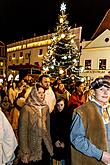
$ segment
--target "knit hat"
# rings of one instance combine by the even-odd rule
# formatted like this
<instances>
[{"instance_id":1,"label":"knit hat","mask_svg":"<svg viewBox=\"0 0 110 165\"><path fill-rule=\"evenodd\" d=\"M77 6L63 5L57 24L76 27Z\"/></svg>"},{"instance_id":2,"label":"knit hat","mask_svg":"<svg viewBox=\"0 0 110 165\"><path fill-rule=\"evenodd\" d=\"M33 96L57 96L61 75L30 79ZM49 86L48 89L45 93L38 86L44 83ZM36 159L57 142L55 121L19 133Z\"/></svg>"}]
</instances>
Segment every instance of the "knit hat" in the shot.
<instances>
[{"instance_id":1,"label":"knit hat","mask_svg":"<svg viewBox=\"0 0 110 165\"><path fill-rule=\"evenodd\" d=\"M91 89L97 89L103 86L108 87L106 88L110 88L110 79L107 79L103 77L101 78L96 78L91 84Z\"/></svg>"}]
</instances>

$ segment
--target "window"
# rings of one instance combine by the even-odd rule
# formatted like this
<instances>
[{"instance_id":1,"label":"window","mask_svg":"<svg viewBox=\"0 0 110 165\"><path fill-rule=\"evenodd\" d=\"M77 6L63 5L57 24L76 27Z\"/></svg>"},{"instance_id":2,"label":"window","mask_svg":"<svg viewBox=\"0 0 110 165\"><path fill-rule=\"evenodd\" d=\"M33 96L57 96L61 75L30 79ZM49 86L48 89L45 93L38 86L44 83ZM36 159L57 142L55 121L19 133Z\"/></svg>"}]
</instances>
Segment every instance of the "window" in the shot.
<instances>
[{"instance_id":1,"label":"window","mask_svg":"<svg viewBox=\"0 0 110 165\"><path fill-rule=\"evenodd\" d=\"M43 51L43 49L39 49L39 55L42 55Z\"/></svg>"},{"instance_id":2,"label":"window","mask_svg":"<svg viewBox=\"0 0 110 165\"><path fill-rule=\"evenodd\" d=\"M9 57L9 61L13 60L12 59L11 54Z\"/></svg>"},{"instance_id":3,"label":"window","mask_svg":"<svg viewBox=\"0 0 110 165\"><path fill-rule=\"evenodd\" d=\"M99 62L99 70L106 70L106 59L100 59Z\"/></svg>"},{"instance_id":4,"label":"window","mask_svg":"<svg viewBox=\"0 0 110 165\"><path fill-rule=\"evenodd\" d=\"M1 57L5 57L5 48L3 47L2 46L0 51L2 52L0 52L1 56L0 54Z\"/></svg>"},{"instance_id":5,"label":"window","mask_svg":"<svg viewBox=\"0 0 110 165\"><path fill-rule=\"evenodd\" d=\"M105 38L105 42L109 42L109 38Z\"/></svg>"},{"instance_id":6,"label":"window","mask_svg":"<svg viewBox=\"0 0 110 165\"><path fill-rule=\"evenodd\" d=\"M31 55L31 51L30 51L26 53L25 54L25 59L29 59Z\"/></svg>"},{"instance_id":7,"label":"window","mask_svg":"<svg viewBox=\"0 0 110 165\"><path fill-rule=\"evenodd\" d=\"M23 57L23 52L20 52L20 57Z\"/></svg>"},{"instance_id":8,"label":"window","mask_svg":"<svg viewBox=\"0 0 110 165\"><path fill-rule=\"evenodd\" d=\"M3 61L0 61L0 66L2 67L4 65Z\"/></svg>"},{"instance_id":9,"label":"window","mask_svg":"<svg viewBox=\"0 0 110 165\"><path fill-rule=\"evenodd\" d=\"M25 55L25 59L29 59L29 53L26 53Z\"/></svg>"},{"instance_id":10,"label":"window","mask_svg":"<svg viewBox=\"0 0 110 165\"><path fill-rule=\"evenodd\" d=\"M85 60L85 70L91 70L91 60Z\"/></svg>"},{"instance_id":11,"label":"window","mask_svg":"<svg viewBox=\"0 0 110 165\"><path fill-rule=\"evenodd\" d=\"M13 53L13 58L15 58L15 53Z\"/></svg>"},{"instance_id":12,"label":"window","mask_svg":"<svg viewBox=\"0 0 110 165\"><path fill-rule=\"evenodd\" d=\"M15 53L13 53L13 55L12 59L15 59Z\"/></svg>"}]
</instances>

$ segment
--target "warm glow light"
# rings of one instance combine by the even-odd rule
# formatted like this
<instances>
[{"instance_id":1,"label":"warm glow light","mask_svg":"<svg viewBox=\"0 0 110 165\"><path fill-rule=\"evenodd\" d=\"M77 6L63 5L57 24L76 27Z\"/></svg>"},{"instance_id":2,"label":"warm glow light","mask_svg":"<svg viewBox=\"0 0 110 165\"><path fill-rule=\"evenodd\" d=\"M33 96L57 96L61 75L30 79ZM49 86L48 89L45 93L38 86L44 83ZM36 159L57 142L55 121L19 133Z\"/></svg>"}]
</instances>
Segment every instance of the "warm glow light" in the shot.
<instances>
[{"instance_id":1,"label":"warm glow light","mask_svg":"<svg viewBox=\"0 0 110 165\"><path fill-rule=\"evenodd\" d=\"M75 63L78 61L75 59L72 61Z\"/></svg>"},{"instance_id":2,"label":"warm glow light","mask_svg":"<svg viewBox=\"0 0 110 165\"><path fill-rule=\"evenodd\" d=\"M15 78L16 81L20 80L19 79L19 74L17 74Z\"/></svg>"},{"instance_id":3,"label":"warm glow light","mask_svg":"<svg viewBox=\"0 0 110 165\"><path fill-rule=\"evenodd\" d=\"M62 70L61 68L59 71L59 74L63 74L64 72L63 68Z\"/></svg>"},{"instance_id":4,"label":"warm glow light","mask_svg":"<svg viewBox=\"0 0 110 165\"><path fill-rule=\"evenodd\" d=\"M61 16L60 21L60 23L63 23L64 20Z\"/></svg>"},{"instance_id":5,"label":"warm glow light","mask_svg":"<svg viewBox=\"0 0 110 165\"><path fill-rule=\"evenodd\" d=\"M50 69L47 67L43 67L44 72L45 71L48 71Z\"/></svg>"},{"instance_id":6,"label":"warm glow light","mask_svg":"<svg viewBox=\"0 0 110 165\"><path fill-rule=\"evenodd\" d=\"M3 62L0 62L0 66L3 66Z\"/></svg>"},{"instance_id":7,"label":"warm glow light","mask_svg":"<svg viewBox=\"0 0 110 165\"><path fill-rule=\"evenodd\" d=\"M52 41L49 39L47 40L41 41L29 43L27 44L27 48L35 47L40 46L50 45ZM25 43L23 46L21 45L9 48L7 48L7 52L10 52L18 50L25 49L26 47Z\"/></svg>"},{"instance_id":8,"label":"warm glow light","mask_svg":"<svg viewBox=\"0 0 110 165\"><path fill-rule=\"evenodd\" d=\"M65 36L66 35L62 33L61 36L61 38L64 38Z\"/></svg>"},{"instance_id":9,"label":"warm glow light","mask_svg":"<svg viewBox=\"0 0 110 165\"><path fill-rule=\"evenodd\" d=\"M24 50L26 48L26 44L24 44L23 47Z\"/></svg>"},{"instance_id":10,"label":"warm glow light","mask_svg":"<svg viewBox=\"0 0 110 165\"><path fill-rule=\"evenodd\" d=\"M73 40L72 38L71 43L74 43L74 39Z\"/></svg>"},{"instance_id":11,"label":"warm glow light","mask_svg":"<svg viewBox=\"0 0 110 165\"><path fill-rule=\"evenodd\" d=\"M23 59L23 55L22 57L19 57L19 59Z\"/></svg>"},{"instance_id":12,"label":"warm glow light","mask_svg":"<svg viewBox=\"0 0 110 165\"><path fill-rule=\"evenodd\" d=\"M50 49L50 55L54 54L53 53L52 49L51 51Z\"/></svg>"},{"instance_id":13,"label":"warm glow light","mask_svg":"<svg viewBox=\"0 0 110 165\"><path fill-rule=\"evenodd\" d=\"M8 82L9 81L13 78L13 75L11 73L8 78Z\"/></svg>"},{"instance_id":14,"label":"warm glow light","mask_svg":"<svg viewBox=\"0 0 110 165\"><path fill-rule=\"evenodd\" d=\"M84 67L82 67L84 66L80 67L80 72L82 73L84 71Z\"/></svg>"},{"instance_id":15,"label":"warm glow light","mask_svg":"<svg viewBox=\"0 0 110 165\"><path fill-rule=\"evenodd\" d=\"M51 69L54 69L54 66L52 64Z\"/></svg>"}]
</instances>

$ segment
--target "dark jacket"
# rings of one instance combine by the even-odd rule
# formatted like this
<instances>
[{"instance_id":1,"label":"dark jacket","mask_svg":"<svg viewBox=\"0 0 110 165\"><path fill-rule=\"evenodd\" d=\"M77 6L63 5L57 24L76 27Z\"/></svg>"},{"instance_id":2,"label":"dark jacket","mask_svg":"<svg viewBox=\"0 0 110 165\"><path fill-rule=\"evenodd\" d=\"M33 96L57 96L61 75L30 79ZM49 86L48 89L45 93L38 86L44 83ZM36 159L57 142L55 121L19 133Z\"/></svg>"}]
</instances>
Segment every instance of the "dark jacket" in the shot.
<instances>
[{"instance_id":1,"label":"dark jacket","mask_svg":"<svg viewBox=\"0 0 110 165\"><path fill-rule=\"evenodd\" d=\"M69 156L70 148L69 138L70 124L71 120L70 115L67 110L68 109L64 109L64 110L60 112L56 109L51 113L50 118L50 126L51 134L53 145L55 157L55 159L59 160L64 159L68 158L66 157ZM55 145L55 143L58 139L59 141L64 143L65 145L65 147L63 148L57 148Z\"/></svg>"}]
</instances>

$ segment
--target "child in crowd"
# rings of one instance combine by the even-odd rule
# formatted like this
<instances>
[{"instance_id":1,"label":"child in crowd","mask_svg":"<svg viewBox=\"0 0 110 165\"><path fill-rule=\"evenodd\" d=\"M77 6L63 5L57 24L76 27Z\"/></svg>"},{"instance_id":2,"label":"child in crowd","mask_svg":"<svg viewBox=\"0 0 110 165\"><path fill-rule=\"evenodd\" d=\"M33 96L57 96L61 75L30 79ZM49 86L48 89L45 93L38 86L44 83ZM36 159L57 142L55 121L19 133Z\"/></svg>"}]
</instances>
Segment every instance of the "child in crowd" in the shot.
<instances>
[{"instance_id":1,"label":"child in crowd","mask_svg":"<svg viewBox=\"0 0 110 165\"><path fill-rule=\"evenodd\" d=\"M57 162L59 161L61 165L68 165L66 164L70 165L69 160L70 160L70 156L69 139L69 132L70 120L71 122L70 118L69 111L67 110L64 98L59 98L57 101L54 111L50 114L50 127L52 140L53 144L54 154L54 158Z\"/></svg>"}]
</instances>

